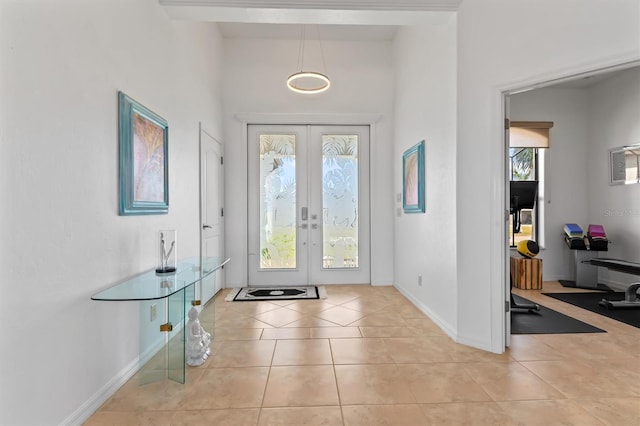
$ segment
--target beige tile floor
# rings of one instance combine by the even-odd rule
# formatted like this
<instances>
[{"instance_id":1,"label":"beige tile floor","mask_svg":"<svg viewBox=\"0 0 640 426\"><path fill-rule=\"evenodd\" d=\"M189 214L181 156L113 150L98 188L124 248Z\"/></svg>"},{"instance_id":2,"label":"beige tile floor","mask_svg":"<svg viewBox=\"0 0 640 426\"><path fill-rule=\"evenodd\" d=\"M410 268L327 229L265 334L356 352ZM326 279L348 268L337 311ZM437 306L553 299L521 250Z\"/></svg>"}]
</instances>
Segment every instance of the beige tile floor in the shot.
<instances>
[{"instance_id":1,"label":"beige tile floor","mask_svg":"<svg viewBox=\"0 0 640 426\"><path fill-rule=\"evenodd\" d=\"M328 298L324 300L263 302L224 302L225 290L200 314L203 325L215 326L211 357L200 367L188 368L186 385L166 380L143 385L135 375L85 423L92 426L111 424L136 425L540 425L640 425L640 330L542 295L540 291L515 291L523 296L603 329L609 333L561 335L513 335L511 346L505 354L497 355L456 344L393 287L349 286L326 286ZM568 291L555 282L544 282L544 291Z\"/></svg>"}]
</instances>

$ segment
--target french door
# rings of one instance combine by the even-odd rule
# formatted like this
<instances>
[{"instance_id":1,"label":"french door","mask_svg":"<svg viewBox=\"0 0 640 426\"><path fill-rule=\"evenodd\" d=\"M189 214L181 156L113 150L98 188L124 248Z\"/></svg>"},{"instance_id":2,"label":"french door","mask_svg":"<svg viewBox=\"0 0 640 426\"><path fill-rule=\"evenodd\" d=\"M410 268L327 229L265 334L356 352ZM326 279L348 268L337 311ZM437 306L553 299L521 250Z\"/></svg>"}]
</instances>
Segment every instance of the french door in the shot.
<instances>
[{"instance_id":1,"label":"french door","mask_svg":"<svg viewBox=\"0 0 640 426\"><path fill-rule=\"evenodd\" d=\"M248 125L248 244L249 248L248 275L250 286L370 283L369 189L369 126L261 125Z\"/></svg>"}]
</instances>

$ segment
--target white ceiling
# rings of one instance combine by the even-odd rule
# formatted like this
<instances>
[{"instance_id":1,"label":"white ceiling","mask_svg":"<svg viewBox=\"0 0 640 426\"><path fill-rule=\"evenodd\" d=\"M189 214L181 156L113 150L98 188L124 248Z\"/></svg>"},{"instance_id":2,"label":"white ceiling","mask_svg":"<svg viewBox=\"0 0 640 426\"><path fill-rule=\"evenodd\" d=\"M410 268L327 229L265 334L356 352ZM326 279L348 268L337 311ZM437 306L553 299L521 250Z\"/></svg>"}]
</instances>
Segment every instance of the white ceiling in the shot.
<instances>
[{"instance_id":1,"label":"white ceiling","mask_svg":"<svg viewBox=\"0 0 640 426\"><path fill-rule=\"evenodd\" d=\"M400 10L415 11L457 10L462 0L274 0L160 0L160 4L174 6L200 6L220 8L259 9L302 9L365 10L396 11Z\"/></svg>"},{"instance_id":2,"label":"white ceiling","mask_svg":"<svg viewBox=\"0 0 640 426\"><path fill-rule=\"evenodd\" d=\"M158 0L170 17L176 19L211 22L217 22L223 38L300 39L303 24L307 26L307 39L316 39L318 29L321 40L366 41L382 41L393 40L399 27L405 25L412 25L418 22L429 22L435 24L447 22L463 0ZM543 84L539 87L553 86L558 87L586 88L613 76L618 69L611 69Z\"/></svg>"},{"instance_id":3,"label":"white ceiling","mask_svg":"<svg viewBox=\"0 0 640 426\"><path fill-rule=\"evenodd\" d=\"M217 22L224 38L251 38L296 39L300 38L302 24L313 25L309 30L314 33L317 24L322 39L359 41L366 40L376 41L394 39L398 26L427 21L440 22L449 18L450 14L441 12L454 12L462 0L279 0L275 1L263 0L158 0L172 18L178 19Z\"/></svg>"},{"instance_id":4,"label":"white ceiling","mask_svg":"<svg viewBox=\"0 0 640 426\"><path fill-rule=\"evenodd\" d=\"M306 39L317 39L319 34L321 40L371 41L384 41L393 40L397 31L398 26L350 25L308 25L306 28ZM224 38L281 39L300 39L303 25L299 24L270 24L230 23L219 23L218 26Z\"/></svg>"}]
</instances>

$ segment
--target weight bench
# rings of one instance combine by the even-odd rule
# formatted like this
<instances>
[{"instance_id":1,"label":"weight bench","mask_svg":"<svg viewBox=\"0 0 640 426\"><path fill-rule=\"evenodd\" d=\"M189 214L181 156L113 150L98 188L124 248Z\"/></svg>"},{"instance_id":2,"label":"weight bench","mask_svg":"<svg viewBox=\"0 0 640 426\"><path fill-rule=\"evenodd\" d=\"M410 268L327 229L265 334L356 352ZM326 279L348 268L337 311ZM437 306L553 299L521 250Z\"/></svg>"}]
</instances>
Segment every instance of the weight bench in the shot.
<instances>
[{"instance_id":1,"label":"weight bench","mask_svg":"<svg viewBox=\"0 0 640 426\"><path fill-rule=\"evenodd\" d=\"M625 292L625 299L620 301L611 301L603 298L598 304L609 309L628 308L640 308L640 300L637 296L637 292L640 287L640 282L634 282L629 285ZM617 259L601 258L590 259L589 263L596 266L605 267L611 270L636 275L640 275L640 263L631 262Z\"/></svg>"}]
</instances>

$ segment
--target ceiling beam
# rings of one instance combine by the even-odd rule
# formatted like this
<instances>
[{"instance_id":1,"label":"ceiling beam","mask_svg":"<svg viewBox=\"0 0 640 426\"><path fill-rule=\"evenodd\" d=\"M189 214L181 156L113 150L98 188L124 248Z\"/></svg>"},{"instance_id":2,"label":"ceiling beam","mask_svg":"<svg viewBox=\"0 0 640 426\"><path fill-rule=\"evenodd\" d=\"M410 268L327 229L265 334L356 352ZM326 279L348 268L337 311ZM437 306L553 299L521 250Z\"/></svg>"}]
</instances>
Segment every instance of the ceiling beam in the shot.
<instances>
[{"instance_id":1,"label":"ceiling beam","mask_svg":"<svg viewBox=\"0 0 640 426\"><path fill-rule=\"evenodd\" d=\"M377 1L347 0L343 1L331 0L296 1L290 0L268 1L246 0L158 0L170 17L175 19L219 22L286 24L334 24L357 25L414 25L437 11L449 11L456 10L460 0L429 0Z\"/></svg>"},{"instance_id":2,"label":"ceiling beam","mask_svg":"<svg viewBox=\"0 0 640 426\"><path fill-rule=\"evenodd\" d=\"M160 4L167 6L213 7L232 8L275 9L352 10L387 11L456 11L462 0L274 0L159 0Z\"/></svg>"}]
</instances>

